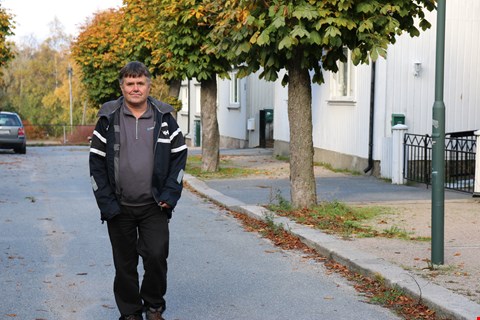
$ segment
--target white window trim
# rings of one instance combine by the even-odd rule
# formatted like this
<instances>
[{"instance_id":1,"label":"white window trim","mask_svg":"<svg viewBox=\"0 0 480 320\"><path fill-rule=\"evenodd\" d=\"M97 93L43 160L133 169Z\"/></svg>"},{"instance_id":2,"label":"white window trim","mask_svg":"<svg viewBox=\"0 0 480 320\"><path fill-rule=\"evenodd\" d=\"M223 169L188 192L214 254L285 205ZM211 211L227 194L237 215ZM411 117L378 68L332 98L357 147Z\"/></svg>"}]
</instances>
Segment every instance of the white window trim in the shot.
<instances>
[{"instance_id":1,"label":"white window trim","mask_svg":"<svg viewBox=\"0 0 480 320\"><path fill-rule=\"evenodd\" d=\"M241 96L240 91L241 89L240 84L240 80L237 76L238 71L234 71L230 72L229 89L229 108L240 108L240 104Z\"/></svg>"},{"instance_id":2,"label":"white window trim","mask_svg":"<svg viewBox=\"0 0 480 320\"><path fill-rule=\"evenodd\" d=\"M201 83L196 83L194 84L195 96L195 116L199 116L200 118L202 106L201 105Z\"/></svg>"},{"instance_id":3,"label":"white window trim","mask_svg":"<svg viewBox=\"0 0 480 320\"><path fill-rule=\"evenodd\" d=\"M182 113L186 113L187 115L189 111L189 107L188 98L189 100L188 84L182 84L180 88L179 98L182 104L182 107L180 111Z\"/></svg>"},{"instance_id":4,"label":"white window trim","mask_svg":"<svg viewBox=\"0 0 480 320\"><path fill-rule=\"evenodd\" d=\"M339 69L336 73L330 72L330 98L328 101L329 104L336 105L354 105L356 102L355 98L356 94L356 69L351 60L351 51L345 48L347 55L347 62L339 62ZM342 70L346 67L347 68L345 74L346 72L347 81L341 83L338 80L341 75ZM338 89L339 85L343 85L346 82L346 89ZM345 91L346 94L339 94L339 90Z\"/></svg>"}]
</instances>

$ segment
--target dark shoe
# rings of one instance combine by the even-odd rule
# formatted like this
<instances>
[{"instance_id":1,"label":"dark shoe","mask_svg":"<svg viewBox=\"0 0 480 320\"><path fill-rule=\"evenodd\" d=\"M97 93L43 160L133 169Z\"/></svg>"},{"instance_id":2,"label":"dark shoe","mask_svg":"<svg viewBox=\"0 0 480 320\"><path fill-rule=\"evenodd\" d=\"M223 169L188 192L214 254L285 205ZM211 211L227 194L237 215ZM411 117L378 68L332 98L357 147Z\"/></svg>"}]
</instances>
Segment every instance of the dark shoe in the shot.
<instances>
[{"instance_id":1,"label":"dark shoe","mask_svg":"<svg viewBox=\"0 0 480 320\"><path fill-rule=\"evenodd\" d=\"M134 315L123 316L118 320L143 320L143 316L138 314L132 314Z\"/></svg>"},{"instance_id":2,"label":"dark shoe","mask_svg":"<svg viewBox=\"0 0 480 320\"><path fill-rule=\"evenodd\" d=\"M147 320L165 320L162 316L163 311L164 313L164 308L162 307L160 308L155 309L153 308L149 308L146 312L146 314Z\"/></svg>"}]
</instances>

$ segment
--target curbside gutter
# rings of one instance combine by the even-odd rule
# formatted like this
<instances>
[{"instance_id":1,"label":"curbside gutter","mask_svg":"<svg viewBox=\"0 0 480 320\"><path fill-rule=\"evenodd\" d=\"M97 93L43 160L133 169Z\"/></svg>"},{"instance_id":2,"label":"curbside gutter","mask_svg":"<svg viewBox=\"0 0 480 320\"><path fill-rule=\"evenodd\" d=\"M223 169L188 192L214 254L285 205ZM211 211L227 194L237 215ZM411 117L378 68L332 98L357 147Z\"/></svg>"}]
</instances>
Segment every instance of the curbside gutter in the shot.
<instances>
[{"instance_id":1,"label":"curbside gutter","mask_svg":"<svg viewBox=\"0 0 480 320\"><path fill-rule=\"evenodd\" d=\"M191 175L186 174L184 178L185 182L198 193L215 203L230 210L242 213L259 220L264 220L267 213L273 216L275 222L283 225L286 231L297 237L305 244L314 249L322 255L344 265L353 271L371 278L380 277L385 280L386 285L402 290L412 297L419 300L433 310L440 316L450 319L467 320L474 320L480 317L480 305L468 299L445 288L418 277L410 272L371 254L357 250L345 245L346 242L335 237L296 223L287 218L274 215L274 213L260 206L247 205L239 200L226 196L220 192L211 188L207 184Z\"/></svg>"}]
</instances>

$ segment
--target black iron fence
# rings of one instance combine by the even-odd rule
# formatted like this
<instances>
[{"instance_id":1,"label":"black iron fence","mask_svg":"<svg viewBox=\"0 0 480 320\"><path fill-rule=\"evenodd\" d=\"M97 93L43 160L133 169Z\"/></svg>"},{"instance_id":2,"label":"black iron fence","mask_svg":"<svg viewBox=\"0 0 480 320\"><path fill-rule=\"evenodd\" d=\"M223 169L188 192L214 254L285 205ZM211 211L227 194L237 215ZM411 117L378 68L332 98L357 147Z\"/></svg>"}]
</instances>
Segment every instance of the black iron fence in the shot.
<instances>
[{"instance_id":1,"label":"black iron fence","mask_svg":"<svg viewBox=\"0 0 480 320\"><path fill-rule=\"evenodd\" d=\"M447 133L445 139L445 188L464 192L473 193L475 181L476 138L473 131L465 131L463 132ZM432 137L428 135L409 134L405 134L404 139L404 165L403 176L406 180L421 183L425 183L428 187L431 183L432 159Z\"/></svg>"},{"instance_id":2,"label":"black iron fence","mask_svg":"<svg viewBox=\"0 0 480 320\"><path fill-rule=\"evenodd\" d=\"M89 139L93 132L95 125L50 125L52 124L44 125L37 125L25 124L25 130L28 144L77 144L89 144Z\"/></svg>"}]
</instances>

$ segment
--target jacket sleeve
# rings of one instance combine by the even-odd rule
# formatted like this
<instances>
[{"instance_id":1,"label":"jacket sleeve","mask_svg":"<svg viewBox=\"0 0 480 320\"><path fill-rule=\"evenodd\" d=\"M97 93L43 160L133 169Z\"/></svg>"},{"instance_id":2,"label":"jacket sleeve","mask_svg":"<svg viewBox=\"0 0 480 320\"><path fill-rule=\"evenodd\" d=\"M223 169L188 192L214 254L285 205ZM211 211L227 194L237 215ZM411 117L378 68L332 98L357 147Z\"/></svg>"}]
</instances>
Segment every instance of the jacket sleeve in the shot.
<instances>
[{"instance_id":1,"label":"jacket sleeve","mask_svg":"<svg viewBox=\"0 0 480 320\"><path fill-rule=\"evenodd\" d=\"M101 117L98 121L92 136L89 158L90 177L95 198L101 214L101 220L103 221L111 219L121 211L114 191L111 186L108 173L107 152L107 133L108 121L105 117Z\"/></svg>"},{"instance_id":2,"label":"jacket sleeve","mask_svg":"<svg viewBox=\"0 0 480 320\"><path fill-rule=\"evenodd\" d=\"M183 187L183 177L186 164L188 151L183 134L174 118L171 115L168 120L168 125L170 133L170 157L168 175L166 178L165 184L160 196L160 201L166 202L174 208L180 198Z\"/></svg>"}]
</instances>

